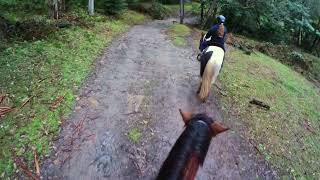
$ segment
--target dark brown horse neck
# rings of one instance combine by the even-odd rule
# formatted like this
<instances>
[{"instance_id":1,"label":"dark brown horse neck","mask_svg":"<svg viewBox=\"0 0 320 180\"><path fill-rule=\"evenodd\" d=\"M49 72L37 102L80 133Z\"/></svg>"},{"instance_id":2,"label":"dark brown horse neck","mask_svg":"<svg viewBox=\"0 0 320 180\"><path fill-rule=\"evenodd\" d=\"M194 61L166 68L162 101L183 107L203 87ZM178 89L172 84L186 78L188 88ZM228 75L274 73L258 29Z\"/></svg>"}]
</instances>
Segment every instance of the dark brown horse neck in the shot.
<instances>
[{"instance_id":1,"label":"dark brown horse neck","mask_svg":"<svg viewBox=\"0 0 320 180\"><path fill-rule=\"evenodd\" d=\"M210 143L213 134L210 128L210 124L213 122L212 119L203 114L199 114L194 117L187 123L186 128L179 138L176 142L169 155L162 166L158 175L157 180L193 180L195 177L198 169L200 165L202 165L205 159Z\"/></svg>"}]
</instances>

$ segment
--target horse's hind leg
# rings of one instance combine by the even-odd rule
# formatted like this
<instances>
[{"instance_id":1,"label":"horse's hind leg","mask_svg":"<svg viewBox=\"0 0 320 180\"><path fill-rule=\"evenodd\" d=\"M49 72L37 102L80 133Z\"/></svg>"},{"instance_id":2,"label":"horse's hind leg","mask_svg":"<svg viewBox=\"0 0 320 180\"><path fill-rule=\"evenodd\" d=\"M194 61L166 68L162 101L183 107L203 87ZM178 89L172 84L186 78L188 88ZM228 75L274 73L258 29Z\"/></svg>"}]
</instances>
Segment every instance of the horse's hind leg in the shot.
<instances>
[{"instance_id":1,"label":"horse's hind leg","mask_svg":"<svg viewBox=\"0 0 320 180\"><path fill-rule=\"evenodd\" d=\"M222 65L216 65L214 68L214 75L213 73L211 84L214 84L217 79L218 76L220 72L221 66Z\"/></svg>"}]
</instances>

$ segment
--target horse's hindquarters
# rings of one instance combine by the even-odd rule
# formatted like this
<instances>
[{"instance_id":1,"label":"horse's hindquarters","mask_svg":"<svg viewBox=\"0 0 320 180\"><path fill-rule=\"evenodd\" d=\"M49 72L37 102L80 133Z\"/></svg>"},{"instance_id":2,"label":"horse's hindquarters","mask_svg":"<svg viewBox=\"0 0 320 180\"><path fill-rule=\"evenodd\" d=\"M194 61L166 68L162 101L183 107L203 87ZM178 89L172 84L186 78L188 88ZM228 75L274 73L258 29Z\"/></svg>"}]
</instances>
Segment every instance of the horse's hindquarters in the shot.
<instances>
[{"instance_id":1,"label":"horse's hindquarters","mask_svg":"<svg viewBox=\"0 0 320 180\"><path fill-rule=\"evenodd\" d=\"M224 57L224 51L221 47L211 46L206 50L205 54L212 53L210 58L209 59L209 60L203 58L204 62L201 62L201 68L200 73L202 78L201 83L201 88L199 93L199 97L201 101L205 101L209 94L211 88L211 84L213 84L216 80L219 74ZM204 65L205 62L205 67Z\"/></svg>"}]
</instances>

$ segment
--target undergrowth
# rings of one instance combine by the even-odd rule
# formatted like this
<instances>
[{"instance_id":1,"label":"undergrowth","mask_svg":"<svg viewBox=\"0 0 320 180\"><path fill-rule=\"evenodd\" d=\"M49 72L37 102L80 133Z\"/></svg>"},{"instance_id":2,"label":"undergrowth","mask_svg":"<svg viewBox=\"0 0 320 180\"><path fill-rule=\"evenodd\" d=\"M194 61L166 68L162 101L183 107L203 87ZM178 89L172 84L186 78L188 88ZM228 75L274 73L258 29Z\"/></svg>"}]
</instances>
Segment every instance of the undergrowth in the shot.
<instances>
[{"instance_id":1,"label":"undergrowth","mask_svg":"<svg viewBox=\"0 0 320 180\"><path fill-rule=\"evenodd\" d=\"M41 157L50 153L52 139L58 134L61 124L71 111L75 98L75 93L92 68L92 64L95 59L100 56L107 44L111 42L112 38L128 29L130 25L141 23L148 19L144 16L132 11L127 11L118 19L112 19L98 14L94 16L88 16L84 10L77 10L66 15L69 16L75 16L90 23L91 26L84 27L80 26L72 26L69 28L62 29L50 35L44 39L33 42L14 42L8 45L6 49L0 55L0 71L1 73L0 84L1 95L6 96L5 100L0 106L16 107L14 111L0 118L0 174L2 177L11 175L19 169L14 162L14 156L21 158L22 157L30 169L34 169L34 151Z\"/></svg>"},{"instance_id":2,"label":"undergrowth","mask_svg":"<svg viewBox=\"0 0 320 180\"><path fill-rule=\"evenodd\" d=\"M320 164L319 160L320 152L320 123L319 119L320 115L320 100L319 91L313 84L306 80L303 76L277 61L261 53L256 53L249 56L236 49L231 49L227 54L227 60L224 64L220 78L227 96L221 98L223 108L226 113L234 115L247 130L240 132L248 138L255 141L257 148L264 156L278 171L281 178L316 179L320 176ZM253 105L249 105L249 101L256 98L272 106L269 111L261 109ZM232 121L236 129L239 123Z\"/></svg>"}]
</instances>

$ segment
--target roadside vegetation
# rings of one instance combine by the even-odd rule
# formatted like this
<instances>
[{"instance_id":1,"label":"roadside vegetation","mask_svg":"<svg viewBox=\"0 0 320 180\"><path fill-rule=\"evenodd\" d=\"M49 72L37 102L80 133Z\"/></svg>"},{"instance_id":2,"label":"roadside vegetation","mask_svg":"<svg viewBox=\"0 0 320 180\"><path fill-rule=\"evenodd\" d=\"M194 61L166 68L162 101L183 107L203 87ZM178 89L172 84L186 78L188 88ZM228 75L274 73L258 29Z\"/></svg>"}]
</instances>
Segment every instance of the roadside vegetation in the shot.
<instances>
[{"instance_id":1,"label":"roadside vegetation","mask_svg":"<svg viewBox=\"0 0 320 180\"><path fill-rule=\"evenodd\" d=\"M181 24L180 24L177 23L170 26L167 32L170 38L173 42L173 44L177 46L186 47L188 45L187 40L187 38L191 35L191 31L188 26Z\"/></svg>"},{"instance_id":2,"label":"roadside vegetation","mask_svg":"<svg viewBox=\"0 0 320 180\"><path fill-rule=\"evenodd\" d=\"M3 11L1 22L7 23L10 29L4 34L0 49L0 70L1 74L0 85L0 106L1 110L0 129L0 178L9 177L21 170L21 166L25 166L30 170L35 169L35 154L40 164L42 158L50 153L52 146L52 141L58 133L61 125L70 112L76 97L76 92L92 68L94 60L100 56L107 44L111 42L113 38L126 31L132 25L147 22L149 17L131 10L124 10L117 16L106 16L100 13L91 16L80 6L64 12L62 16L57 20L45 15L43 11L32 12L14 11Z\"/></svg>"},{"instance_id":3,"label":"roadside vegetation","mask_svg":"<svg viewBox=\"0 0 320 180\"><path fill-rule=\"evenodd\" d=\"M308 81L311 79L315 79L319 76L318 65L320 58L307 53L298 48L294 49L284 45L280 45L270 46L271 43L258 41L244 36L230 34L227 43L228 45L225 63L219 77L221 85L213 86L213 95L218 96L228 124L251 144L269 163L278 173L281 179L316 179L320 176L319 172L320 164L317 159L320 155L319 147L320 141L320 137L319 133L320 127L320 91L315 81ZM198 50L200 35L203 31L193 27L191 34L193 38L192 46ZM254 105L249 102L254 99L258 100L270 106L269 110L259 106ZM306 69L296 56L290 55L295 53L303 56L303 62L309 62Z\"/></svg>"},{"instance_id":4,"label":"roadside vegetation","mask_svg":"<svg viewBox=\"0 0 320 180\"><path fill-rule=\"evenodd\" d=\"M243 51L236 49L231 49L228 53L220 78L222 84L222 88L226 95L221 97L222 106L234 128L239 130L265 158L272 165L277 169L281 178L289 178L290 176L297 178L315 179L320 176L319 171L320 164L317 159L320 155L320 137L318 132L320 131L320 101L319 90L310 82L301 75L293 71L288 67L275 60L268 56L258 52L251 55L246 55ZM270 106L270 111L248 103L254 98L259 100Z\"/></svg>"}]
</instances>

